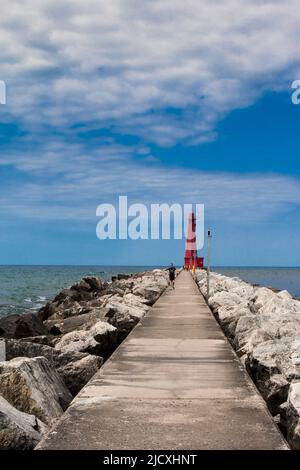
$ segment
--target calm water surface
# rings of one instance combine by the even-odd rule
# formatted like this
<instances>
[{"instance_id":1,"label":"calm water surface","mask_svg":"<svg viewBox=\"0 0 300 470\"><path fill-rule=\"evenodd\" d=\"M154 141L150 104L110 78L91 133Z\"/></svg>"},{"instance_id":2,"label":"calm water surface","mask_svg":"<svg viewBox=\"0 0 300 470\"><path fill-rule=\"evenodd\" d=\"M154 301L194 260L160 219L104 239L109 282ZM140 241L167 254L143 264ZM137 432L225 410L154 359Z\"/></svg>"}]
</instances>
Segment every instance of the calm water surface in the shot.
<instances>
[{"instance_id":1,"label":"calm water surface","mask_svg":"<svg viewBox=\"0 0 300 470\"><path fill-rule=\"evenodd\" d=\"M0 266L0 316L31 311L38 309L55 296L61 290L80 280L83 276L92 275L98 276L106 280L111 280L112 276L118 273L133 273L153 269L152 267L138 266L139 267L131 266L61 266Z\"/></svg>"}]
</instances>

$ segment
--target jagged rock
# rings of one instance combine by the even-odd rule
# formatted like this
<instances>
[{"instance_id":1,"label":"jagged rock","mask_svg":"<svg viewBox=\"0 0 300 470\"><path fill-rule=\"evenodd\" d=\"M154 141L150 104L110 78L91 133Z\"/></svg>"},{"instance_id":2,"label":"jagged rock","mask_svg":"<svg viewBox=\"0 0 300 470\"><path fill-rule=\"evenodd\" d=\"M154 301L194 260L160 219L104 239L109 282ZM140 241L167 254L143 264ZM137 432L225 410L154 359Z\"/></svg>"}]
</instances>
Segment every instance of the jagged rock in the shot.
<instances>
[{"instance_id":1,"label":"jagged rock","mask_svg":"<svg viewBox=\"0 0 300 470\"><path fill-rule=\"evenodd\" d=\"M56 307L55 311L51 310L51 315L47 317L44 321L55 320L63 320L63 319L80 315L88 313L93 309L87 303L87 302L82 305L78 302L71 299L67 297Z\"/></svg>"},{"instance_id":2,"label":"jagged rock","mask_svg":"<svg viewBox=\"0 0 300 470\"><path fill-rule=\"evenodd\" d=\"M236 294L240 297L243 298L244 301L247 301L253 296L254 290L253 286L250 285L246 283L242 283L237 286L233 287L235 288L230 289L230 293L232 293Z\"/></svg>"},{"instance_id":3,"label":"jagged rock","mask_svg":"<svg viewBox=\"0 0 300 470\"><path fill-rule=\"evenodd\" d=\"M242 347L246 346L250 336L252 335L254 331L258 329L258 325L257 324L256 319L253 315L249 314L248 315L244 315L239 317L235 330L235 334L234 343L237 349L244 348Z\"/></svg>"},{"instance_id":4,"label":"jagged rock","mask_svg":"<svg viewBox=\"0 0 300 470\"><path fill-rule=\"evenodd\" d=\"M248 307L247 306L247 302L237 294L229 292L218 292L214 294L214 295L210 297L208 302L210 306L214 312L217 312L220 307L231 309L232 307L236 307L238 305L242 308Z\"/></svg>"},{"instance_id":5,"label":"jagged rock","mask_svg":"<svg viewBox=\"0 0 300 470\"><path fill-rule=\"evenodd\" d=\"M109 309L109 313L106 316L110 324L111 324L120 330L124 330L128 332L134 327L145 314L145 308L138 308L135 306L130 306L120 302L114 301L115 302L110 302L105 306Z\"/></svg>"},{"instance_id":6,"label":"jagged rock","mask_svg":"<svg viewBox=\"0 0 300 470\"><path fill-rule=\"evenodd\" d=\"M290 360L290 353L292 345L290 341L281 339L282 340L271 340L254 347L247 360L247 366L258 388L267 402L270 410L276 414L279 410L279 406L286 400L289 384L293 379L300 379L300 369L292 364ZM280 375L280 380L277 379Z\"/></svg>"},{"instance_id":7,"label":"jagged rock","mask_svg":"<svg viewBox=\"0 0 300 470\"><path fill-rule=\"evenodd\" d=\"M87 355L78 361L70 362L63 366L58 369L58 371L63 377L66 385L74 397L93 376L101 366L103 364L103 360L100 356Z\"/></svg>"},{"instance_id":8,"label":"jagged rock","mask_svg":"<svg viewBox=\"0 0 300 470\"><path fill-rule=\"evenodd\" d=\"M80 296L79 291L71 288L66 288L68 289L64 289L57 294L54 299L53 302L54 303L60 304L62 302L67 299L71 299L74 301L79 300Z\"/></svg>"},{"instance_id":9,"label":"jagged rock","mask_svg":"<svg viewBox=\"0 0 300 470\"><path fill-rule=\"evenodd\" d=\"M34 448L42 438L47 429L44 423L42 422L33 415L22 412L13 407L7 400L0 395L0 449L21 450L30 450Z\"/></svg>"},{"instance_id":10,"label":"jagged rock","mask_svg":"<svg viewBox=\"0 0 300 470\"><path fill-rule=\"evenodd\" d=\"M55 343L57 340L57 338L51 335L40 335L42 336L28 337L18 339L18 342L28 342L43 345L49 346L53 347Z\"/></svg>"},{"instance_id":11,"label":"jagged rock","mask_svg":"<svg viewBox=\"0 0 300 470\"><path fill-rule=\"evenodd\" d=\"M239 338L237 335L235 336L234 345L237 349L237 354L245 354L249 355L253 350L254 347L262 343L264 343L272 339L265 331L259 328L253 328L252 330L248 330L243 332L243 333Z\"/></svg>"},{"instance_id":12,"label":"jagged rock","mask_svg":"<svg viewBox=\"0 0 300 470\"><path fill-rule=\"evenodd\" d=\"M79 302L70 300L69 298L66 298L60 305L58 310L57 310L55 314L50 317L52 319L63 319L79 315L90 312L90 308L87 308L81 305Z\"/></svg>"},{"instance_id":13,"label":"jagged rock","mask_svg":"<svg viewBox=\"0 0 300 470\"><path fill-rule=\"evenodd\" d=\"M103 283L100 279L92 277L84 277L79 283L75 284L69 288L63 290L54 298L53 302L48 303L38 311L39 318L43 321L50 319L48 318L55 319L66 318L72 316L79 315L87 312L92 309L88 308L86 310L84 305L79 304L83 302L86 304L94 300L96 296L102 295L102 293L107 286L107 283Z\"/></svg>"},{"instance_id":14,"label":"jagged rock","mask_svg":"<svg viewBox=\"0 0 300 470\"><path fill-rule=\"evenodd\" d=\"M299 367L300 365L300 337L296 337L291 343L290 358L293 365L294 366Z\"/></svg>"},{"instance_id":15,"label":"jagged rock","mask_svg":"<svg viewBox=\"0 0 300 470\"><path fill-rule=\"evenodd\" d=\"M276 295L268 301L258 310L257 315L258 322L261 328L265 330L272 338L282 338L295 337L296 335L300 335L300 311L296 310L300 306L295 305L295 301L291 300L282 299Z\"/></svg>"},{"instance_id":16,"label":"jagged rock","mask_svg":"<svg viewBox=\"0 0 300 470\"><path fill-rule=\"evenodd\" d=\"M74 353L75 352L86 352L90 354L101 356L105 358L109 356L111 352L115 349L118 336L117 333L116 328L107 322L98 321L93 327L86 331L82 330L73 331L64 335L55 346L55 349L64 352Z\"/></svg>"},{"instance_id":17,"label":"jagged rock","mask_svg":"<svg viewBox=\"0 0 300 470\"><path fill-rule=\"evenodd\" d=\"M148 311L150 307L146 304L148 304L148 300L140 296L136 295L135 295L132 293L126 293L128 294L124 294L122 301L127 305L132 306L136 306L136 307L144 309L146 311Z\"/></svg>"},{"instance_id":18,"label":"jagged rock","mask_svg":"<svg viewBox=\"0 0 300 470\"><path fill-rule=\"evenodd\" d=\"M286 437L287 433L287 401L283 403L279 406L280 423L279 426Z\"/></svg>"},{"instance_id":19,"label":"jagged rock","mask_svg":"<svg viewBox=\"0 0 300 470\"><path fill-rule=\"evenodd\" d=\"M245 308L239 306L235 306L231 307L225 306L227 307L220 307L215 314L224 331L225 331L230 340L233 340L235 336L235 332L237 323L240 317L248 314L249 310Z\"/></svg>"},{"instance_id":20,"label":"jagged rock","mask_svg":"<svg viewBox=\"0 0 300 470\"><path fill-rule=\"evenodd\" d=\"M47 330L40 319L36 314L30 313L29 314L17 315L18 314L8 316L0 319L0 337L9 338L22 338L32 336L38 336L47 334Z\"/></svg>"},{"instance_id":21,"label":"jagged rock","mask_svg":"<svg viewBox=\"0 0 300 470\"><path fill-rule=\"evenodd\" d=\"M109 296L114 296L116 295L122 298L126 290L126 288L121 288L116 285L111 285L101 293L101 299L103 302L103 298Z\"/></svg>"},{"instance_id":22,"label":"jagged rock","mask_svg":"<svg viewBox=\"0 0 300 470\"><path fill-rule=\"evenodd\" d=\"M84 313L92 313L93 309L97 308L102 308L103 306L103 299L105 299L105 295L102 293L105 291L101 291L101 295L100 295L96 297L91 300L84 302L80 302L81 307L85 307L90 310L86 312Z\"/></svg>"},{"instance_id":23,"label":"jagged rock","mask_svg":"<svg viewBox=\"0 0 300 470\"><path fill-rule=\"evenodd\" d=\"M12 405L20 411L34 415L44 422L48 424L54 419L60 416L70 403L72 397L58 373L45 357L27 358L23 357L13 359L7 362L0 362L0 394Z\"/></svg>"},{"instance_id":24,"label":"jagged rock","mask_svg":"<svg viewBox=\"0 0 300 470\"><path fill-rule=\"evenodd\" d=\"M97 321L105 319L105 315L108 313L108 309L99 307L91 309L90 313L81 314L76 316L72 316L64 319L51 319L47 320L44 324L48 329L51 334L56 335L60 335L68 333L75 330L88 329L94 325Z\"/></svg>"},{"instance_id":25,"label":"jagged rock","mask_svg":"<svg viewBox=\"0 0 300 470\"><path fill-rule=\"evenodd\" d=\"M277 295L269 289L264 287L260 287L262 288L255 289L253 295L250 299L249 305L250 309L253 313L257 313L259 310L261 308L267 303L274 297Z\"/></svg>"},{"instance_id":26,"label":"jagged rock","mask_svg":"<svg viewBox=\"0 0 300 470\"><path fill-rule=\"evenodd\" d=\"M92 276L87 276L83 278L85 282L89 284L92 290L100 291L105 289L108 285L109 284L105 281L104 281L98 277Z\"/></svg>"},{"instance_id":27,"label":"jagged rock","mask_svg":"<svg viewBox=\"0 0 300 470\"><path fill-rule=\"evenodd\" d=\"M235 277L229 277L224 276L216 278L220 281L218 283L223 292L224 290L228 292L230 291L234 291L236 289L241 290L244 285L245 288L246 284L247 283L243 283L239 278Z\"/></svg>"},{"instance_id":28,"label":"jagged rock","mask_svg":"<svg viewBox=\"0 0 300 470\"><path fill-rule=\"evenodd\" d=\"M284 290L279 292L278 292L277 296L280 298L288 300L292 300L293 298L291 294L286 290Z\"/></svg>"},{"instance_id":29,"label":"jagged rock","mask_svg":"<svg viewBox=\"0 0 300 470\"><path fill-rule=\"evenodd\" d=\"M72 316L78 315L85 312L82 311L82 306L73 298L66 296L59 301L55 301L47 304L38 311L38 315L41 320L44 321L48 320L49 318L54 319L61 319L66 318ZM80 296L78 293L78 300L80 300Z\"/></svg>"},{"instance_id":30,"label":"jagged rock","mask_svg":"<svg viewBox=\"0 0 300 470\"><path fill-rule=\"evenodd\" d=\"M238 322L239 318L250 314L249 310L247 307L243 307L239 305L236 305L232 306L223 306L217 309L216 315L221 325L229 323L233 321Z\"/></svg>"},{"instance_id":31,"label":"jagged rock","mask_svg":"<svg viewBox=\"0 0 300 470\"><path fill-rule=\"evenodd\" d=\"M145 282L145 281L140 284L138 284L133 288L132 293L145 299L146 299L148 305L153 305L160 296L163 291L168 285L167 281L164 278L164 281L159 284L154 282L152 283Z\"/></svg>"},{"instance_id":32,"label":"jagged rock","mask_svg":"<svg viewBox=\"0 0 300 470\"><path fill-rule=\"evenodd\" d=\"M300 382L293 382L290 387L286 409L286 416L287 436L288 440L294 450L300 450Z\"/></svg>"},{"instance_id":33,"label":"jagged rock","mask_svg":"<svg viewBox=\"0 0 300 470\"><path fill-rule=\"evenodd\" d=\"M55 314L58 308L58 302L52 301L54 302L50 302L46 303L46 305L40 308L37 313L38 318L42 321L44 321L46 320Z\"/></svg>"},{"instance_id":34,"label":"jagged rock","mask_svg":"<svg viewBox=\"0 0 300 470\"><path fill-rule=\"evenodd\" d=\"M91 292L92 290L92 289L89 283L87 283L83 278L78 282L71 286L71 291L75 290L76 291L84 291Z\"/></svg>"},{"instance_id":35,"label":"jagged rock","mask_svg":"<svg viewBox=\"0 0 300 470\"><path fill-rule=\"evenodd\" d=\"M281 407L287 400L288 392L290 384L285 378L282 374L278 374L274 373L268 377L265 370L266 376L260 376L262 375L257 376L256 385L265 400L272 415L274 416L280 413Z\"/></svg>"},{"instance_id":36,"label":"jagged rock","mask_svg":"<svg viewBox=\"0 0 300 470\"><path fill-rule=\"evenodd\" d=\"M37 357L42 356L46 358L52 366L56 368L67 387L73 396L83 387L95 372L103 363L103 359L97 356L93 356L87 353L76 352L62 351L44 345L22 342L22 343L16 340L6 340L6 348L7 360L10 360L16 357Z\"/></svg>"},{"instance_id":37,"label":"jagged rock","mask_svg":"<svg viewBox=\"0 0 300 470\"><path fill-rule=\"evenodd\" d=\"M265 384L266 396L264 397L268 405L268 407L272 414L275 415L280 412L280 408L282 404L286 402L290 385L288 381L284 377L282 374L273 374L270 378Z\"/></svg>"},{"instance_id":38,"label":"jagged rock","mask_svg":"<svg viewBox=\"0 0 300 470\"><path fill-rule=\"evenodd\" d=\"M129 274L118 274L117 277L118 280L126 280L130 278L132 276Z\"/></svg>"},{"instance_id":39,"label":"jagged rock","mask_svg":"<svg viewBox=\"0 0 300 470\"><path fill-rule=\"evenodd\" d=\"M38 315L41 320L44 321L48 320L49 318L57 320L87 313L92 309L93 305L88 305L91 303L97 298L97 299L103 295L108 288L108 284L99 278L91 276L88 276L83 278L77 283L68 288L63 290L57 294L53 301L48 303L38 311ZM101 303L98 299L97 302L97 306L99 307Z\"/></svg>"},{"instance_id":40,"label":"jagged rock","mask_svg":"<svg viewBox=\"0 0 300 470\"><path fill-rule=\"evenodd\" d=\"M6 346L6 359L10 360L17 357L27 357L31 358L43 356L50 362L50 364L57 368L68 363L79 360L85 357L87 353L85 354L77 352L69 353L71 352L62 352L46 345L35 344L30 342L21 342L16 340L8 339L5 340Z\"/></svg>"},{"instance_id":41,"label":"jagged rock","mask_svg":"<svg viewBox=\"0 0 300 470\"><path fill-rule=\"evenodd\" d=\"M289 430L288 438L294 447L300 449L300 433L299 414L295 411L298 398L297 394L290 395L295 406L287 404L288 392L295 380L300 380L300 302L296 300L286 291L251 285L236 278L231 278L215 273L211 273L211 295L209 302L217 318L226 334L243 359L246 367L266 401L272 414L278 417L280 414L280 428ZM204 296L206 292L206 271L196 271L196 277L199 288Z\"/></svg>"},{"instance_id":42,"label":"jagged rock","mask_svg":"<svg viewBox=\"0 0 300 470\"><path fill-rule=\"evenodd\" d=\"M101 298L105 295L116 295L116 294L122 297L124 297L123 296L125 292L129 292L132 290L134 283L130 280L115 280L110 284L100 293L101 297Z\"/></svg>"},{"instance_id":43,"label":"jagged rock","mask_svg":"<svg viewBox=\"0 0 300 470\"><path fill-rule=\"evenodd\" d=\"M157 276L155 275L161 276L162 274L162 270L160 269L154 269L151 271L152 275Z\"/></svg>"},{"instance_id":44,"label":"jagged rock","mask_svg":"<svg viewBox=\"0 0 300 470\"><path fill-rule=\"evenodd\" d=\"M285 362L286 357L288 357L290 350L290 345L280 340L271 340L261 343L254 347L249 355L249 366L253 377L256 377L256 380L268 380L273 375L282 373L282 366Z\"/></svg>"}]
</instances>

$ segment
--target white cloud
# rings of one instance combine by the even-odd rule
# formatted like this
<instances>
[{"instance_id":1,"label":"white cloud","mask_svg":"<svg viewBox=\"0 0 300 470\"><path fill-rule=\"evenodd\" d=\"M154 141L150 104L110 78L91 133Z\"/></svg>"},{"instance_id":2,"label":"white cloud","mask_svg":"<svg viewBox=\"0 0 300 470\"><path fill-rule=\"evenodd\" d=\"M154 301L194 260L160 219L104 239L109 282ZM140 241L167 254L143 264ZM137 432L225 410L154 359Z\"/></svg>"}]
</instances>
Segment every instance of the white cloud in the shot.
<instances>
[{"instance_id":1,"label":"white cloud","mask_svg":"<svg viewBox=\"0 0 300 470\"><path fill-rule=\"evenodd\" d=\"M97 123L98 127L109 125L163 145L171 145L178 141L196 143L214 139L216 123L232 110L250 105L266 91L285 89L300 71L300 62L298 45L300 14L297 0L267 1L220 0L216 3L209 0L147 0L142 2L137 0L58 0L2 0L0 25L1 61L1 79L6 80L9 94L6 110L12 119L20 119L27 128L36 130L41 126L67 127L80 121ZM164 112L165 108L175 108L179 112L171 117Z\"/></svg>"},{"instance_id":2,"label":"white cloud","mask_svg":"<svg viewBox=\"0 0 300 470\"><path fill-rule=\"evenodd\" d=\"M21 129L30 131L22 139L22 145L13 142L9 150L0 154L2 164L13 165L26 178L3 182L1 189L1 214L45 220L93 220L97 205L120 194L128 194L134 202L193 202L204 203L212 216L220 219L229 218L243 222L263 219L300 203L300 182L293 178L275 175L220 174L160 166L147 147L149 141L167 147L178 142L186 145L213 141L216 137L216 127L219 121L233 110L249 106L267 91L286 89L294 79L300 77L299 35L300 13L297 0L266 1L254 0L200 0L84 0L2 0L0 26L1 60L1 79L7 82L7 106L1 108L0 119L18 123ZM72 144L70 128L78 123L83 123L85 131L111 128L115 131L141 137L143 145L124 147L109 139L99 138L93 151L86 150L76 141ZM63 135L41 143L48 130L50 136Z\"/></svg>"},{"instance_id":3,"label":"white cloud","mask_svg":"<svg viewBox=\"0 0 300 470\"><path fill-rule=\"evenodd\" d=\"M21 154L4 158L4 163L10 161L18 171L31 175L30 180L17 184L14 179L3 184L0 191L1 203L0 213L7 218L7 216L45 221L49 220L78 221L96 220L95 215L96 207L103 202L116 203L119 195L128 195L130 203L138 202L147 203L204 203L209 217L219 221L236 222L240 224L262 221L289 210L300 203L300 182L294 178L280 175L223 173L165 167L159 165L146 148L124 147L111 143L103 144L101 148L87 153L78 144L67 148L57 142L41 153L45 156L41 159L39 154Z\"/></svg>"}]
</instances>

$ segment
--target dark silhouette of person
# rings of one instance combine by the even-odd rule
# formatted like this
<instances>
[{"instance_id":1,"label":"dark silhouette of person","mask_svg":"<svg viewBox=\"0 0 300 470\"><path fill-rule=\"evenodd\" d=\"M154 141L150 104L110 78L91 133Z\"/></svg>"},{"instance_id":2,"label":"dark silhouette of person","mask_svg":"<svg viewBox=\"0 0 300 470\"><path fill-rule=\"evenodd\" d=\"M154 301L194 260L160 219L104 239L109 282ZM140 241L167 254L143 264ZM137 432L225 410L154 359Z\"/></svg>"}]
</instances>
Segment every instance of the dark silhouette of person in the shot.
<instances>
[{"instance_id":1,"label":"dark silhouette of person","mask_svg":"<svg viewBox=\"0 0 300 470\"><path fill-rule=\"evenodd\" d=\"M176 267L175 267L172 262L169 267L166 270L170 271L169 272L169 282L173 289L175 289L175 283L176 271Z\"/></svg>"}]
</instances>

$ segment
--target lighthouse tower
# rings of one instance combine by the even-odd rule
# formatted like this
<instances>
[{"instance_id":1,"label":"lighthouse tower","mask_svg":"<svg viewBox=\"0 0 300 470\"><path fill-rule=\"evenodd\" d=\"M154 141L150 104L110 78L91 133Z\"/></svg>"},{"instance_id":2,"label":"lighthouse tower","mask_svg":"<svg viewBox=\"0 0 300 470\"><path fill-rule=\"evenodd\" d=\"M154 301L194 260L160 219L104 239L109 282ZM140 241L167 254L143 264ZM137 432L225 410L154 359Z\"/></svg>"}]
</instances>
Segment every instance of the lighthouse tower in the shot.
<instances>
[{"instance_id":1,"label":"lighthouse tower","mask_svg":"<svg viewBox=\"0 0 300 470\"><path fill-rule=\"evenodd\" d=\"M188 220L188 225L186 241L185 246L184 267L187 269L203 268L204 262L204 257L198 257L197 252L196 229L196 221L194 213L190 213Z\"/></svg>"}]
</instances>

